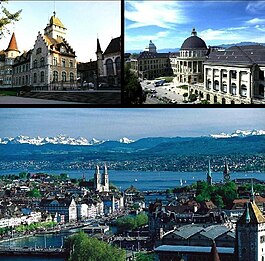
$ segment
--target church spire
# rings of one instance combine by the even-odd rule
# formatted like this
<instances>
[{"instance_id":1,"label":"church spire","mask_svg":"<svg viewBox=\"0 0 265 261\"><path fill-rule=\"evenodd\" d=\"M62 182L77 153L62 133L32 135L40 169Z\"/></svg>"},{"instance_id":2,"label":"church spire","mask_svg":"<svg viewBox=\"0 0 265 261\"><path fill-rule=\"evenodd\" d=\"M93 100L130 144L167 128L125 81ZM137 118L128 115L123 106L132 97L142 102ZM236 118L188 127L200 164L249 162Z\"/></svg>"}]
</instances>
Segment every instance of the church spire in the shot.
<instances>
[{"instance_id":1,"label":"church spire","mask_svg":"<svg viewBox=\"0 0 265 261\"><path fill-rule=\"evenodd\" d=\"M229 182L230 180L229 168L228 167L227 159L225 157L225 167L223 173L223 178L224 182Z\"/></svg>"},{"instance_id":2,"label":"church spire","mask_svg":"<svg viewBox=\"0 0 265 261\"><path fill-rule=\"evenodd\" d=\"M251 180L251 195L250 200L253 204L255 201L255 195L253 185L253 177Z\"/></svg>"},{"instance_id":3,"label":"church spire","mask_svg":"<svg viewBox=\"0 0 265 261\"><path fill-rule=\"evenodd\" d=\"M98 37L97 40L97 49L96 53L102 53L101 47L100 44Z\"/></svg>"},{"instance_id":4,"label":"church spire","mask_svg":"<svg viewBox=\"0 0 265 261\"><path fill-rule=\"evenodd\" d=\"M211 170L210 159L208 160L208 164L207 179L207 183L210 185L212 185L212 175Z\"/></svg>"}]
</instances>

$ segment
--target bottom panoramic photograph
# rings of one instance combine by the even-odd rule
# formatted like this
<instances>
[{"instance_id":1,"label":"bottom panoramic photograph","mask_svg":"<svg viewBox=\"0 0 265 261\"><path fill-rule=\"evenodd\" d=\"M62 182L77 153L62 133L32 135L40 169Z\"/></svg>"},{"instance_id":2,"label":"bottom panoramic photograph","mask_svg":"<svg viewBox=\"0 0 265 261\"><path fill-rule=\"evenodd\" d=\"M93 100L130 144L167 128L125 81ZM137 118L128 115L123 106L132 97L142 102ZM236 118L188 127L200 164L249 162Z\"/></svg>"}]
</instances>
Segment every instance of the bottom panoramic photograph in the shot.
<instances>
[{"instance_id":1,"label":"bottom panoramic photograph","mask_svg":"<svg viewBox=\"0 0 265 261\"><path fill-rule=\"evenodd\" d=\"M178 108L145 109L91 108L84 109L50 108L45 109L4 108L0 110L0 251L1 261L33 261L37 260L48 261L123 261L127 260L146 261L260 261L265 260L265 116L265 109L260 108L222 109L186 109Z\"/></svg>"}]
</instances>

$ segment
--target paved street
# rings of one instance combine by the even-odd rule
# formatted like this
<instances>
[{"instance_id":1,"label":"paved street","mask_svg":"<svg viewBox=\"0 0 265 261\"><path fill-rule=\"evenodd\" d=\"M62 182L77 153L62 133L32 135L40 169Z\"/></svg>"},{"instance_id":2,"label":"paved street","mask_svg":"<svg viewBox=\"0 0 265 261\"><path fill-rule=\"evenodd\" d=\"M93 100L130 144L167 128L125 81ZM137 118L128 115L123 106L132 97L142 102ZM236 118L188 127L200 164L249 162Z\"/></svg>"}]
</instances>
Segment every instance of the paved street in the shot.
<instances>
[{"instance_id":1,"label":"paved street","mask_svg":"<svg viewBox=\"0 0 265 261\"><path fill-rule=\"evenodd\" d=\"M0 96L0 104L79 104L81 103L70 102L50 100L39 99L31 98L27 98L12 96Z\"/></svg>"}]
</instances>

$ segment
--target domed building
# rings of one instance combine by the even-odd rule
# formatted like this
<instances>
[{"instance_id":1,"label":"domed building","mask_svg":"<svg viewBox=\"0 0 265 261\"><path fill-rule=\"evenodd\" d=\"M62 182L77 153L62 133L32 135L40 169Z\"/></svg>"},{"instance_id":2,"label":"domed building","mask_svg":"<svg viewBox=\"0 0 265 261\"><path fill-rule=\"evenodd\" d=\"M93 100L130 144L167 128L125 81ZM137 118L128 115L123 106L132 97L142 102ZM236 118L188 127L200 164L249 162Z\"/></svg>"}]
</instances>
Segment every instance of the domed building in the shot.
<instances>
[{"instance_id":1,"label":"domed building","mask_svg":"<svg viewBox=\"0 0 265 261\"><path fill-rule=\"evenodd\" d=\"M183 83L194 83L203 82L203 63L206 59L206 55L208 54L208 49L204 40L197 36L197 33L194 27L190 36L186 39L181 46L180 51L178 55L171 55L170 59L174 75L177 76L177 81Z\"/></svg>"},{"instance_id":2,"label":"domed building","mask_svg":"<svg viewBox=\"0 0 265 261\"><path fill-rule=\"evenodd\" d=\"M146 47L145 50L145 51L153 53L157 53L156 47L154 43L153 44L152 40L150 40L149 44L150 45Z\"/></svg>"}]
</instances>

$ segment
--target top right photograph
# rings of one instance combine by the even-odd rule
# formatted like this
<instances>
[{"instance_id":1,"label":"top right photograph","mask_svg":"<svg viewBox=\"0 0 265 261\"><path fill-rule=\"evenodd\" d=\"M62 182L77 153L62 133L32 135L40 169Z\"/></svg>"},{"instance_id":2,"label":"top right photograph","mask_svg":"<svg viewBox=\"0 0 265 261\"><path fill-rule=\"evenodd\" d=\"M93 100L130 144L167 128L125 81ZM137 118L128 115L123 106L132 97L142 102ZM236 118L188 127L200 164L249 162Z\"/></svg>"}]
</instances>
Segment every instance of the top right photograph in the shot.
<instances>
[{"instance_id":1,"label":"top right photograph","mask_svg":"<svg viewBox=\"0 0 265 261\"><path fill-rule=\"evenodd\" d=\"M258 104L265 104L264 90L265 82L264 78L265 66L265 1L125 1L125 40L124 103L129 104Z\"/></svg>"}]
</instances>

